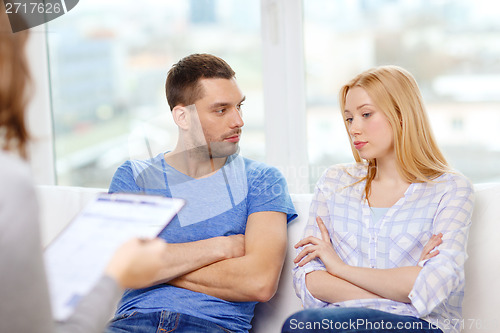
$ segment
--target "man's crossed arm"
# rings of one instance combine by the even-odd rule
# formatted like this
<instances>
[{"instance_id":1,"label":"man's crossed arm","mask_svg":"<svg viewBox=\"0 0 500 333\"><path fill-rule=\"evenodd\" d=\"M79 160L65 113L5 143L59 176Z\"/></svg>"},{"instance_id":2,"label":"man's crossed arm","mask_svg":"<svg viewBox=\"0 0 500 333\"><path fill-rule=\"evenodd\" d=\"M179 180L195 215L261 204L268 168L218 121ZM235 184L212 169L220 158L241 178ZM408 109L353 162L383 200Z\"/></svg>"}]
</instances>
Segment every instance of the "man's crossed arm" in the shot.
<instances>
[{"instance_id":1,"label":"man's crossed arm","mask_svg":"<svg viewBox=\"0 0 500 333\"><path fill-rule=\"evenodd\" d=\"M177 268L175 276L170 272L164 275L160 282L166 282L175 286L210 295L229 301L239 302L252 301L264 302L269 300L276 292L286 252L287 236L286 213L266 211L251 214L248 218L245 236L218 237L196 242L180 244L170 244L176 247L171 255L182 254L184 262L182 269ZM244 240L244 249L240 246ZM223 250L220 244L227 246Z\"/></svg>"}]
</instances>

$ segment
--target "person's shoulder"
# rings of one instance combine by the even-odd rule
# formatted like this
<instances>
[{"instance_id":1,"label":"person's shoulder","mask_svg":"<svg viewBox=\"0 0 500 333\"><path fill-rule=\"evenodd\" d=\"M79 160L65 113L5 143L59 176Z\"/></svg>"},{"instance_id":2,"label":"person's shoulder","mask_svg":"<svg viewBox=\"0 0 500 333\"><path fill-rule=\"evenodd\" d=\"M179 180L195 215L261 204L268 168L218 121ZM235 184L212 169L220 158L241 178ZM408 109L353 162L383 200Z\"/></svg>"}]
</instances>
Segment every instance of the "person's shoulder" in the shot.
<instances>
[{"instance_id":1,"label":"person's shoulder","mask_svg":"<svg viewBox=\"0 0 500 333\"><path fill-rule=\"evenodd\" d=\"M9 185L18 186L23 185L32 184L31 172L28 165L25 161L18 157L14 155L4 152L0 152L0 163L2 166L2 171L0 174L0 182L2 183L2 187Z\"/></svg>"},{"instance_id":2,"label":"person's shoulder","mask_svg":"<svg viewBox=\"0 0 500 333\"><path fill-rule=\"evenodd\" d=\"M276 167L268 164L264 162L253 160L239 155L233 157L235 161L240 161L244 166L246 171L249 176L256 176L264 174L273 174L277 176L282 177L281 171Z\"/></svg>"},{"instance_id":3,"label":"person's shoulder","mask_svg":"<svg viewBox=\"0 0 500 333\"><path fill-rule=\"evenodd\" d=\"M444 173L436 179L436 183L443 183L450 187L458 189L465 189L469 190L473 192L474 190L473 183L464 175L458 171L454 170L449 171Z\"/></svg>"},{"instance_id":4,"label":"person's shoulder","mask_svg":"<svg viewBox=\"0 0 500 333\"><path fill-rule=\"evenodd\" d=\"M3 199L12 199L15 197L23 197L30 193L34 193L34 188L33 181L30 169L28 165L25 161L18 157L9 153L4 152L0 152L0 165L2 165L2 172L0 172L0 182L2 185L2 202L6 202Z\"/></svg>"},{"instance_id":5,"label":"person's shoulder","mask_svg":"<svg viewBox=\"0 0 500 333\"><path fill-rule=\"evenodd\" d=\"M320 179L325 182L345 183L347 185L354 183L360 180L367 175L367 163L345 163L343 164L336 164L331 166L326 169Z\"/></svg>"},{"instance_id":6,"label":"person's shoulder","mask_svg":"<svg viewBox=\"0 0 500 333\"><path fill-rule=\"evenodd\" d=\"M152 158L146 159L133 159L127 160L121 164L118 168L118 170L127 170L134 171L134 173L139 173L144 170L150 168L154 166L161 165L161 161L163 157L163 153L161 153L156 156Z\"/></svg>"},{"instance_id":7,"label":"person's shoulder","mask_svg":"<svg viewBox=\"0 0 500 333\"><path fill-rule=\"evenodd\" d=\"M156 157L148 159L139 159L127 160L118 167L114 174L108 191L112 193L117 192L135 192L145 188L154 188L153 184L162 179L164 169L162 164L163 158L163 154L159 154Z\"/></svg>"}]
</instances>

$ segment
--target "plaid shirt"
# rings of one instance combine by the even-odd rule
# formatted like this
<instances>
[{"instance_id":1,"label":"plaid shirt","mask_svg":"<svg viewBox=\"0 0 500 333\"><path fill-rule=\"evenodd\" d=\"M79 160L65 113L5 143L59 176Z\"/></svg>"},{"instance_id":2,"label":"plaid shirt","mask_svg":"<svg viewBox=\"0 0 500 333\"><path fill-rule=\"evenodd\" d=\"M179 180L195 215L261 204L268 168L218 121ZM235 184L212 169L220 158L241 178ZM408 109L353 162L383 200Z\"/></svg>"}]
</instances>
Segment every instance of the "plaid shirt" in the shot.
<instances>
[{"instance_id":1,"label":"plaid shirt","mask_svg":"<svg viewBox=\"0 0 500 333\"><path fill-rule=\"evenodd\" d=\"M326 170L318 182L311 205L309 220L305 230L305 236L313 235L320 238L320 233L315 220L316 216L320 216L329 230L333 230L330 235L334 248L342 260L349 265L382 269L409 266L420 264L422 268L409 295L411 303L404 303L386 299L367 299L353 300L335 303L327 303L313 297L306 288L305 275L314 270L326 270L321 260L315 259L301 268L296 266L293 271L295 289L305 308L336 307L362 307L375 309L401 315L407 315L421 318L439 327L446 332L459 332L465 281L464 276L464 264L467 257L466 247L472 212L474 195L472 184L463 176L457 173L446 173L430 183L412 183L403 196L387 212L379 221L373 221L368 204L364 198L364 189L366 180L350 187L366 174L366 164L335 165ZM443 233L443 242L439 247L440 254L424 262L418 262L424 246L432 234Z\"/></svg>"}]
</instances>

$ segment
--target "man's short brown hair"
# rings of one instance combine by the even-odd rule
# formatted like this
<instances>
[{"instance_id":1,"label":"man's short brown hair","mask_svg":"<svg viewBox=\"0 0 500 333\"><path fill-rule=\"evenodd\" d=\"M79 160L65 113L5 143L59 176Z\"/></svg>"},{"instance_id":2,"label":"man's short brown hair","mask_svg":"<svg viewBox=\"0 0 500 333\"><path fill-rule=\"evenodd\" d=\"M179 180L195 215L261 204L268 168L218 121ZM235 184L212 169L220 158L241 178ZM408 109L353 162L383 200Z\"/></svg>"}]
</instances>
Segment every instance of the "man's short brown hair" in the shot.
<instances>
[{"instance_id":1,"label":"man's short brown hair","mask_svg":"<svg viewBox=\"0 0 500 333\"><path fill-rule=\"evenodd\" d=\"M207 54L192 54L182 59L177 63L172 66L168 73L165 86L167 100L171 110L178 105L182 105L186 106L194 104L197 100L203 97L203 91L198 80L205 78L218 78L229 79L234 78L235 73L229 65L222 59L213 55Z\"/></svg>"}]
</instances>

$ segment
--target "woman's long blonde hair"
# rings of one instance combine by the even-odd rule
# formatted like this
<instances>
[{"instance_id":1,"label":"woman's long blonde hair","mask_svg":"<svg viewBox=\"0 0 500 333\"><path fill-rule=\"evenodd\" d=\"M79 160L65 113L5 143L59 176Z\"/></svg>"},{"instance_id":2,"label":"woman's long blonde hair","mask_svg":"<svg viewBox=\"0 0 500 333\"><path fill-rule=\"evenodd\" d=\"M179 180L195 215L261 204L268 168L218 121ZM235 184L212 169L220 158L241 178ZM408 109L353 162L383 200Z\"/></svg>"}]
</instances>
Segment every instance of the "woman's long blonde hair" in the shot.
<instances>
[{"instance_id":1,"label":"woman's long blonde hair","mask_svg":"<svg viewBox=\"0 0 500 333\"><path fill-rule=\"evenodd\" d=\"M26 147L29 137L25 122L25 110L27 102L26 89L30 81L28 64L25 58L25 52L24 48L27 40L28 35L26 31L12 33L3 2L0 2L0 149L18 151L22 157L27 157Z\"/></svg>"},{"instance_id":2,"label":"woman's long blonde hair","mask_svg":"<svg viewBox=\"0 0 500 333\"><path fill-rule=\"evenodd\" d=\"M341 112L349 136L349 131L344 113L347 94L353 87L360 87L364 89L376 105L387 117L393 132L395 153L397 159L398 171L405 180L411 183L418 182L429 182L450 170L448 163L437 145L432 133L419 88L415 80L411 74L402 68L395 66L381 66L361 73L340 89L339 97ZM361 181L366 179L365 196L368 198L372 181L376 174L376 159L368 160L368 173ZM357 163L363 161L350 139L352 152Z\"/></svg>"}]
</instances>

